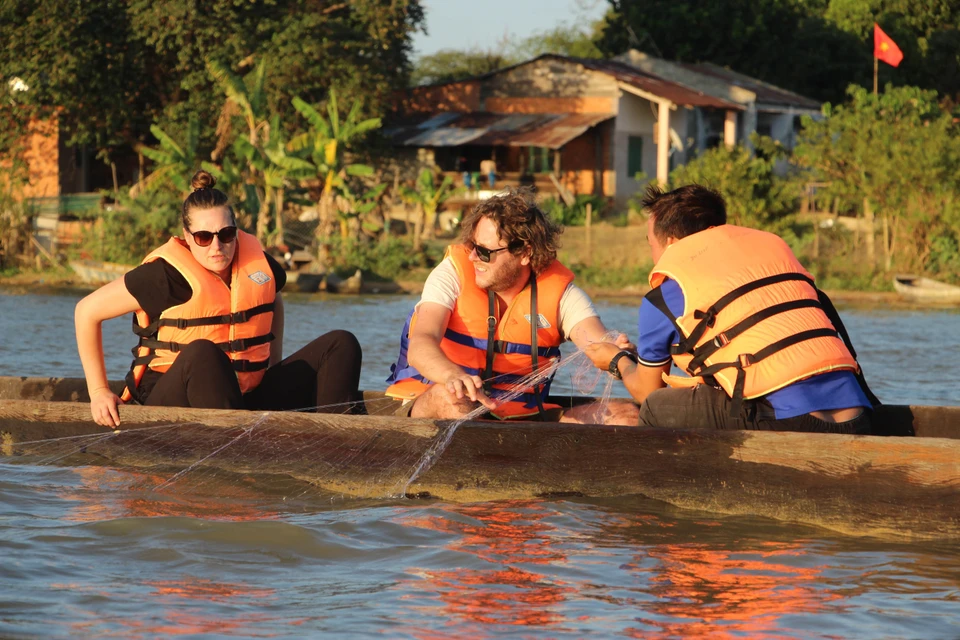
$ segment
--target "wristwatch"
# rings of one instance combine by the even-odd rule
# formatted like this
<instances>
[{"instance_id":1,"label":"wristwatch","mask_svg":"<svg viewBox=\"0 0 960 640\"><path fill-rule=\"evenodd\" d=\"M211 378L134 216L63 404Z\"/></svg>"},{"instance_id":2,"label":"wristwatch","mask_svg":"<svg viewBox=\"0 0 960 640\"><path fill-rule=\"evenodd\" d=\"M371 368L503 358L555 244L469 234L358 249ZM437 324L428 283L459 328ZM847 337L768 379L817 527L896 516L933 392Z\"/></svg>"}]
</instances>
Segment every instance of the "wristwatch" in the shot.
<instances>
[{"instance_id":1,"label":"wristwatch","mask_svg":"<svg viewBox=\"0 0 960 640\"><path fill-rule=\"evenodd\" d=\"M622 379L622 377L618 367L620 360L625 357L636 364L639 364L639 358L633 351L621 350L610 361L607 371L617 379Z\"/></svg>"}]
</instances>

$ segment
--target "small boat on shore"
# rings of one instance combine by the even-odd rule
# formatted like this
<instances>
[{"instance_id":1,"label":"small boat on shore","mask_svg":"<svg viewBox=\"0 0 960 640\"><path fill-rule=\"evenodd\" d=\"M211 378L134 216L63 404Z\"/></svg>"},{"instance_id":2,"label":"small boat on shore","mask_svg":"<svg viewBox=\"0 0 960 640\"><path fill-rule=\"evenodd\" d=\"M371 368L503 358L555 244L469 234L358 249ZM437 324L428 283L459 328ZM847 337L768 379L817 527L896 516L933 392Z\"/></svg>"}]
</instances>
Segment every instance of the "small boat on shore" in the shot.
<instances>
[{"instance_id":1,"label":"small boat on shore","mask_svg":"<svg viewBox=\"0 0 960 640\"><path fill-rule=\"evenodd\" d=\"M84 283L98 285L106 284L122 276L135 267L130 265L123 265L114 263L83 260L71 260L68 264Z\"/></svg>"},{"instance_id":2,"label":"small boat on shore","mask_svg":"<svg viewBox=\"0 0 960 640\"><path fill-rule=\"evenodd\" d=\"M928 278L911 275L896 275L893 281L894 288L900 296L908 301L925 304L960 304L960 286L952 285Z\"/></svg>"},{"instance_id":3,"label":"small boat on shore","mask_svg":"<svg viewBox=\"0 0 960 640\"><path fill-rule=\"evenodd\" d=\"M876 413L877 436L862 436L789 432L682 430L534 422L467 421L451 433L449 421L402 418L392 415L395 406L379 392L365 392L366 415L234 411L134 406L121 406L122 427L114 432L91 421L83 379L0 378L0 460L14 461L44 454L44 444L70 438L81 443L70 456L55 456L58 464L95 464L142 468L202 468L243 474L281 474L313 484L318 490L356 497L383 497L385 488L400 487L408 497L428 497L457 502L528 498L644 496L682 508L722 514L759 516L813 525L848 534L917 540L960 539L960 407L882 406ZM412 477L410 464L398 464L398 459L423 461ZM590 398L555 398L570 407Z\"/></svg>"}]
</instances>

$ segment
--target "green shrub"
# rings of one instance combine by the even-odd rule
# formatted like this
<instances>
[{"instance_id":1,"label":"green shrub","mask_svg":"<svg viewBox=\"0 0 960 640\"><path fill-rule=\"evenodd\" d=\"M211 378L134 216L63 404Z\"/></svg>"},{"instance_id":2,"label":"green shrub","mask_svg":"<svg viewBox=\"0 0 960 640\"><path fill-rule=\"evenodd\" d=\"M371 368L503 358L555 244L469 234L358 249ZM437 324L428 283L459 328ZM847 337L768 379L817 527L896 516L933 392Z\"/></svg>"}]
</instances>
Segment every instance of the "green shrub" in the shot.
<instances>
[{"instance_id":1,"label":"green shrub","mask_svg":"<svg viewBox=\"0 0 960 640\"><path fill-rule=\"evenodd\" d=\"M609 207L607 200L601 196L585 194L576 195L575 205L568 206L560 200L553 198L546 199L540 203L541 209L556 222L565 226L583 226L586 221L586 208L589 203L592 207L592 220L597 221L607 215Z\"/></svg>"},{"instance_id":2,"label":"green shrub","mask_svg":"<svg viewBox=\"0 0 960 640\"><path fill-rule=\"evenodd\" d=\"M699 184L716 190L725 198L729 223L758 228L764 228L796 210L800 191L798 181L780 177L775 172L775 166L788 156L786 150L777 142L770 138L754 134L751 138L755 153L740 145L729 148L722 146L708 150L692 161L675 169L670 175L669 189L691 184ZM631 204L639 210L640 191Z\"/></svg>"},{"instance_id":3,"label":"green shrub","mask_svg":"<svg viewBox=\"0 0 960 640\"><path fill-rule=\"evenodd\" d=\"M85 232L78 250L81 256L103 261L124 264L137 264L149 253L173 236L181 233L180 209L181 204L179 195L168 190L157 190L142 194L135 198L121 193L116 208L97 213L98 223Z\"/></svg>"}]
</instances>

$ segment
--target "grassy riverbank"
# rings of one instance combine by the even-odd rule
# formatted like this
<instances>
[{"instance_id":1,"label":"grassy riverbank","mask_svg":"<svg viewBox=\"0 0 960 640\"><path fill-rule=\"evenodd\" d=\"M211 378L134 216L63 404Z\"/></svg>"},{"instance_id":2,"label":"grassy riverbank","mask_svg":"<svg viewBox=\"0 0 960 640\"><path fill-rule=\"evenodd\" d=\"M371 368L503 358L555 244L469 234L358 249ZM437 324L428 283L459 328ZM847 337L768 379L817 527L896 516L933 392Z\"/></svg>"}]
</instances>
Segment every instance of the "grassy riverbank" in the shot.
<instances>
[{"instance_id":1,"label":"grassy riverbank","mask_svg":"<svg viewBox=\"0 0 960 640\"><path fill-rule=\"evenodd\" d=\"M585 227L567 227L563 235L559 258L577 274L577 283L596 298L640 298L647 290L647 275L653 266L644 225L625 226L606 223L593 225L588 235ZM812 239L806 236L788 238L807 268L813 272L822 288L833 293L838 300L894 303L896 299L891 283L892 275L875 268L868 269L858 254L860 248L852 244L840 234L821 234L814 253ZM447 238L428 242L417 259L413 259L411 249L400 240L366 253L347 253L340 258L336 271L347 276L358 268L363 269L366 281L393 285L379 288L384 292L418 293L432 268L441 259L445 246L453 239ZM0 271L0 285L22 291L66 289L91 290L96 287L84 283L68 266L53 269L28 269Z\"/></svg>"}]
</instances>

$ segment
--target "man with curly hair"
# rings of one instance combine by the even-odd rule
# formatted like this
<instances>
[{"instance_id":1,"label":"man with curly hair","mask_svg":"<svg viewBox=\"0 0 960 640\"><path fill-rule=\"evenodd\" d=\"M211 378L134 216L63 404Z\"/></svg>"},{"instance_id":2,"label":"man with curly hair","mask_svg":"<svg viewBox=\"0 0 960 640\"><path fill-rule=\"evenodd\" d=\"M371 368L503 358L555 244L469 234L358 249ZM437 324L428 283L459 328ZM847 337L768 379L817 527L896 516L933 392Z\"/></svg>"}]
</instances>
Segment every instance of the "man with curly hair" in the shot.
<instances>
[{"instance_id":1,"label":"man with curly hair","mask_svg":"<svg viewBox=\"0 0 960 640\"><path fill-rule=\"evenodd\" d=\"M404 327L399 358L392 368L387 394L405 402L400 413L414 417L453 419L461 417L484 405L492 417L503 419L535 419L576 422L597 422L596 407L582 406L564 411L546 400L550 383L549 367L560 354L559 345L569 339L581 349L593 343L604 341L607 331L587 294L573 284L574 275L556 259L561 227L549 219L525 191L510 191L479 203L463 221L460 243L450 247L445 258L428 277L420 300ZM608 424L637 424L637 407L631 401L610 402L603 421ZM635 359L626 336L620 334L614 344Z\"/></svg>"}]
</instances>

